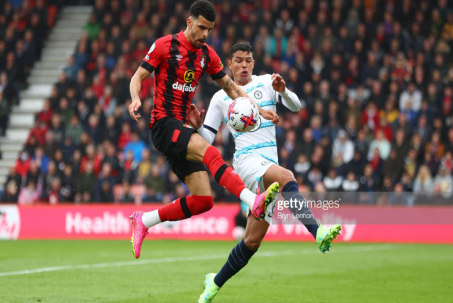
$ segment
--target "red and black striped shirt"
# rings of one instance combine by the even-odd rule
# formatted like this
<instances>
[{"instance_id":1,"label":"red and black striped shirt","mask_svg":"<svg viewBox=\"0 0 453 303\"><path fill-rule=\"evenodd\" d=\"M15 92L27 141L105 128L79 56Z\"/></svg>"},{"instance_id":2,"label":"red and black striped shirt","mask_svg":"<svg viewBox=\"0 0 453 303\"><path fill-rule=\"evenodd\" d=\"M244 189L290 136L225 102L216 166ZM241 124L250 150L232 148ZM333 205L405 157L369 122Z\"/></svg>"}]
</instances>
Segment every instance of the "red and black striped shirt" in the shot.
<instances>
[{"instance_id":1,"label":"red and black striped shirt","mask_svg":"<svg viewBox=\"0 0 453 303\"><path fill-rule=\"evenodd\" d=\"M222 78L226 75L223 69L224 67L219 57L213 49L206 44L201 48L195 48L186 38L183 31L177 34L164 36L156 41L151 47L148 53L143 60L140 66L152 73L154 70L154 77L155 85L153 105L149 127L151 128L156 121L165 117L173 117L185 123L188 123L188 114L190 105L199 80L206 71L214 80Z\"/></svg>"}]
</instances>

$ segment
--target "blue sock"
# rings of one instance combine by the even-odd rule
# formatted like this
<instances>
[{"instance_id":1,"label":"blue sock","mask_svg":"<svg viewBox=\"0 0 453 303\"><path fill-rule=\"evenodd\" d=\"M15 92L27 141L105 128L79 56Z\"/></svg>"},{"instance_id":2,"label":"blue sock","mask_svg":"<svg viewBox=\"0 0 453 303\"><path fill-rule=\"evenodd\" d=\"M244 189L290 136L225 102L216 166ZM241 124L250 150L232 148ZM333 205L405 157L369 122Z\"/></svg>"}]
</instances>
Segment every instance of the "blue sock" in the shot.
<instances>
[{"instance_id":1,"label":"blue sock","mask_svg":"<svg viewBox=\"0 0 453 303\"><path fill-rule=\"evenodd\" d=\"M227 261L222 268L217 274L214 279L215 284L219 287L222 287L227 280L228 280L238 272L244 267L246 266L249 260L254 254L256 251L250 250L245 244L243 240L235 246L232 250L229 256Z\"/></svg>"},{"instance_id":2,"label":"blue sock","mask_svg":"<svg viewBox=\"0 0 453 303\"><path fill-rule=\"evenodd\" d=\"M313 236L316 240L316 235L318 227L316 220L315 220L311 211L304 203L303 206L300 210L298 209L288 209L295 215L300 214L304 214L308 217L309 214L311 214L310 218L304 218L302 215L298 218L300 222L304 224L307 229ZM282 190L282 194L284 198L288 201L291 199L299 201L304 200L303 196L299 193L299 189L297 184L295 181L291 181L284 186Z\"/></svg>"}]
</instances>

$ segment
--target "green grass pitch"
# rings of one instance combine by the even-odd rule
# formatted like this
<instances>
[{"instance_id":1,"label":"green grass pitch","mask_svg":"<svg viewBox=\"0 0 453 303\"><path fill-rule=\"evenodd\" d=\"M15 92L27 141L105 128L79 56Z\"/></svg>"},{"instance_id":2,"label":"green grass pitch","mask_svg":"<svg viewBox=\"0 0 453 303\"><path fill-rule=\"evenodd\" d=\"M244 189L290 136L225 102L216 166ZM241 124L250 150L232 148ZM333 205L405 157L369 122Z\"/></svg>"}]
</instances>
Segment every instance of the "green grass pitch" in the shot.
<instances>
[{"instance_id":1,"label":"green grass pitch","mask_svg":"<svg viewBox=\"0 0 453 303\"><path fill-rule=\"evenodd\" d=\"M130 250L130 243L126 241L4 241L0 243L0 302L173 302L196 302L201 293L205 274L219 271L235 242L166 241L145 241L140 259L135 261ZM315 243L288 243L264 242L259 251L244 270L228 281L213 302L281 303L292 302L343 302L347 303L380 302L453 302L453 246L443 245L362 244L334 243L331 253L321 254Z\"/></svg>"}]
</instances>

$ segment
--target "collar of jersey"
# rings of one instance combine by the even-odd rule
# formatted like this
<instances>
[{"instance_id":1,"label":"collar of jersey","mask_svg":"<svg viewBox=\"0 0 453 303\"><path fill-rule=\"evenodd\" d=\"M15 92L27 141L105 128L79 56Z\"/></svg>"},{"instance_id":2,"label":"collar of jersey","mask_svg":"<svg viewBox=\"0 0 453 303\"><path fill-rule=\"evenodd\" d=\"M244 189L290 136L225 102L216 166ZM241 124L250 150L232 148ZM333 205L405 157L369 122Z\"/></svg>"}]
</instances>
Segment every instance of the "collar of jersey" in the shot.
<instances>
[{"instance_id":1,"label":"collar of jersey","mask_svg":"<svg viewBox=\"0 0 453 303\"><path fill-rule=\"evenodd\" d=\"M177 34L179 38L180 43L182 44L187 48L192 51L196 51L197 50L187 39L184 34L184 31L182 31Z\"/></svg>"}]
</instances>

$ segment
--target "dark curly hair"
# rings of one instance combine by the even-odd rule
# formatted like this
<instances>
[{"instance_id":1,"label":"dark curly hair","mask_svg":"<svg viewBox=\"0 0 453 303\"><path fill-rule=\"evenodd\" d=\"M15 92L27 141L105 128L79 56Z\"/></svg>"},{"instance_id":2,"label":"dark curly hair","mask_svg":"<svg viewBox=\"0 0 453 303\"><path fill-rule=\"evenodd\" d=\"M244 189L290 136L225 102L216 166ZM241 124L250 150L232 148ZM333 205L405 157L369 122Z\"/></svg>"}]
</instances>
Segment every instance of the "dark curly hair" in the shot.
<instances>
[{"instance_id":1,"label":"dark curly hair","mask_svg":"<svg viewBox=\"0 0 453 303\"><path fill-rule=\"evenodd\" d=\"M216 18L216 11L214 6L210 1L206 0L197 0L191 5L190 10L190 16L197 18L201 15L202 16L206 19L211 22L214 22Z\"/></svg>"},{"instance_id":2,"label":"dark curly hair","mask_svg":"<svg viewBox=\"0 0 453 303\"><path fill-rule=\"evenodd\" d=\"M240 42L235 44L230 48L229 53L229 58L232 59L234 55L235 52L240 51L251 53L253 53L253 49L251 44L248 42Z\"/></svg>"}]
</instances>

